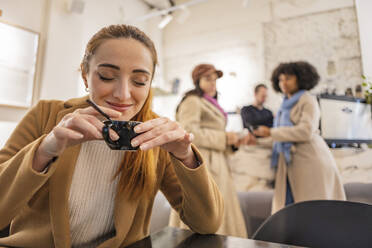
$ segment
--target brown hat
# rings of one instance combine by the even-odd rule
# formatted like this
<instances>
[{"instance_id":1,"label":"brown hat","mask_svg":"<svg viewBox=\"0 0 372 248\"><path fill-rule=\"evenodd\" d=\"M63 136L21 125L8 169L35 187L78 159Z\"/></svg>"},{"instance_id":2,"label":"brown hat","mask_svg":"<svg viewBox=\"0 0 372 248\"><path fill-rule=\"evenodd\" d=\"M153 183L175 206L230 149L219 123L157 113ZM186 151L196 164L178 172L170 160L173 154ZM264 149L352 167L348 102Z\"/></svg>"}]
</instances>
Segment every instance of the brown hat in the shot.
<instances>
[{"instance_id":1,"label":"brown hat","mask_svg":"<svg viewBox=\"0 0 372 248\"><path fill-rule=\"evenodd\" d=\"M195 85L196 83L201 77L206 76L214 72L217 73L218 78L220 78L223 76L223 72L221 70L217 70L212 64L199 64L193 69L192 74L192 78Z\"/></svg>"}]
</instances>

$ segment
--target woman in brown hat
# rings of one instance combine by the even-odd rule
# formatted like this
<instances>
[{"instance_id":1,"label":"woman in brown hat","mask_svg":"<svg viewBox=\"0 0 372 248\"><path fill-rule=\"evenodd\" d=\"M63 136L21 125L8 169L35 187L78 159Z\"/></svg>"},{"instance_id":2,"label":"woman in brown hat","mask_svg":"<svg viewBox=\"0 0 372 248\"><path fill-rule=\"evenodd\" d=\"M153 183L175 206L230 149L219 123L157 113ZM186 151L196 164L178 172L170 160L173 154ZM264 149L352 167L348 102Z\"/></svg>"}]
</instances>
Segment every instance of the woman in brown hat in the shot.
<instances>
[{"instance_id":1,"label":"woman in brown hat","mask_svg":"<svg viewBox=\"0 0 372 248\"><path fill-rule=\"evenodd\" d=\"M222 224L217 232L219 234L232 236L247 237L247 234L243 216L227 163L227 155L229 148L239 143L238 133L225 131L227 117L226 113L217 102L216 79L223 77L223 72L216 69L212 64L200 64L193 69L192 77L195 87L194 89L186 93L177 108L176 115L177 121L182 125L185 130L194 134L194 142L198 147L203 155L206 163L224 199L224 216ZM169 225L179 227L187 227L181 221L177 213L172 211Z\"/></svg>"}]
</instances>

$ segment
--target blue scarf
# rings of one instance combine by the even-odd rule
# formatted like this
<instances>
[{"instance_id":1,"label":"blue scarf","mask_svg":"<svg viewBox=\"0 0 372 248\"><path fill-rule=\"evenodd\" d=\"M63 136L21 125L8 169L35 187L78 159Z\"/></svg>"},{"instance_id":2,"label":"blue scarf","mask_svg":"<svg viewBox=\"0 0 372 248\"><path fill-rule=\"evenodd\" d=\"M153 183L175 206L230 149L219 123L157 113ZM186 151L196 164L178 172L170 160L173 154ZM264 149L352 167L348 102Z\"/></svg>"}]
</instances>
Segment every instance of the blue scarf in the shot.
<instances>
[{"instance_id":1,"label":"blue scarf","mask_svg":"<svg viewBox=\"0 0 372 248\"><path fill-rule=\"evenodd\" d=\"M274 127L289 126L293 126L293 124L291 120L290 119L290 112L293 106L297 103L300 98L306 91L305 90L301 90L297 92L296 92L291 98L285 97L281 106L274 120ZM277 167L279 157L280 153L283 153L287 166L291 161L291 148L293 144L292 142L274 142L272 154L271 165L271 167Z\"/></svg>"}]
</instances>

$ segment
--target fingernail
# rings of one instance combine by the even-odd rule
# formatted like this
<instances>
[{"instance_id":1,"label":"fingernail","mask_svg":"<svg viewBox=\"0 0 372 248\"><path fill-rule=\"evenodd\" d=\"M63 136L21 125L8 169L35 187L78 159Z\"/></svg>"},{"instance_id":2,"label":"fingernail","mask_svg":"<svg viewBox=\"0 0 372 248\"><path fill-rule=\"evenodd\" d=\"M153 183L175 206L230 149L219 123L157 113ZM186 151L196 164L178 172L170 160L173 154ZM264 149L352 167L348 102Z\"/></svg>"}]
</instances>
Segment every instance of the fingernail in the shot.
<instances>
[{"instance_id":1,"label":"fingernail","mask_svg":"<svg viewBox=\"0 0 372 248\"><path fill-rule=\"evenodd\" d=\"M137 133L140 132L141 128L137 126L135 126L133 130Z\"/></svg>"},{"instance_id":2,"label":"fingernail","mask_svg":"<svg viewBox=\"0 0 372 248\"><path fill-rule=\"evenodd\" d=\"M134 147L138 146L139 142L136 140L132 140L132 142L131 143L133 147Z\"/></svg>"},{"instance_id":3,"label":"fingernail","mask_svg":"<svg viewBox=\"0 0 372 248\"><path fill-rule=\"evenodd\" d=\"M146 144L144 144L140 146L141 151L142 150L146 150L148 147L148 145Z\"/></svg>"}]
</instances>

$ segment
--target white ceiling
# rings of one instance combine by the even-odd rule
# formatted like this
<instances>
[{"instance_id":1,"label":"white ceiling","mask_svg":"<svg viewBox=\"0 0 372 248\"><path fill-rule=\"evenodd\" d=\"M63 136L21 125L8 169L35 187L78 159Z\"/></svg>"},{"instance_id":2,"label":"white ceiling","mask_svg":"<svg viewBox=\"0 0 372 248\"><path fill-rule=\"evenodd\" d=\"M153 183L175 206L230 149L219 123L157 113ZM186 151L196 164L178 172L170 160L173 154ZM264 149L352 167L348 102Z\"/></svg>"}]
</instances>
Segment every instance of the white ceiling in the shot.
<instances>
[{"instance_id":1,"label":"white ceiling","mask_svg":"<svg viewBox=\"0 0 372 248\"><path fill-rule=\"evenodd\" d=\"M158 9L166 9L170 7L171 7L171 5L169 1L170 0L142 0L149 5L153 6Z\"/></svg>"}]
</instances>

